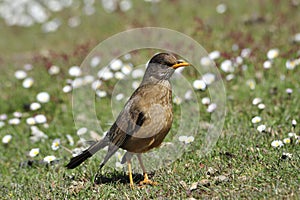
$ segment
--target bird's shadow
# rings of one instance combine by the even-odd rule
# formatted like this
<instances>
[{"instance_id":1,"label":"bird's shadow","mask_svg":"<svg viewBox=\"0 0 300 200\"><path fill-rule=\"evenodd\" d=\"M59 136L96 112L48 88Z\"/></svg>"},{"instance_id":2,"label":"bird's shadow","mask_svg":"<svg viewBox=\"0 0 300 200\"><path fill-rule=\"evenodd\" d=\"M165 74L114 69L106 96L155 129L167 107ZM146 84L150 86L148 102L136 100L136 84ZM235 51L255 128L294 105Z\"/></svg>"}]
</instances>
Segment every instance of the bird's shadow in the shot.
<instances>
[{"instance_id":1,"label":"bird's shadow","mask_svg":"<svg viewBox=\"0 0 300 200\"><path fill-rule=\"evenodd\" d=\"M97 174L95 175L94 179L94 183L97 184L105 184L114 183L129 184L129 178L128 174L127 174L123 172L107 172L109 173ZM144 179L143 175L138 173L134 173L133 175L132 173L133 181L134 183L138 183ZM149 174L149 178L153 177L154 174Z\"/></svg>"}]
</instances>

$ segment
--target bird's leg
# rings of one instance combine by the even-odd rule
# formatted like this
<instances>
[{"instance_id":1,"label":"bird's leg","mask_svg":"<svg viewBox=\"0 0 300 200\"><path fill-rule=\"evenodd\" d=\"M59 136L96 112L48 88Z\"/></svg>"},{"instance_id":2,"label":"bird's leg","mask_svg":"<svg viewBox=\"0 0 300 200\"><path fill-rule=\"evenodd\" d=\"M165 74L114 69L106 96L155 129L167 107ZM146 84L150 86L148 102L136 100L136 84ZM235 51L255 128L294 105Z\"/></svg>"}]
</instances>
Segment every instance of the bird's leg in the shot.
<instances>
[{"instance_id":1,"label":"bird's leg","mask_svg":"<svg viewBox=\"0 0 300 200\"><path fill-rule=\"evenodd\" d=\"M134 185L132 175L131 161L129 160L127 160L128 168L128 172L130 184L131 189L132 188L134 188Z\"/></svg>"},{"instance_id":2,"label":"bird's leg","mask_svg":"<svg viewBox=\"0 0 300 200\"><path fill-rule=\"evenodd\" d=\"M151 185L155 186L153 185L158 185L158 183L150 180L148 177L145 167L142 161L141 154L137 154L138 160L143 172L144 180L139 183L141 186L144 185Z\"/></svg>"}]
</instances>

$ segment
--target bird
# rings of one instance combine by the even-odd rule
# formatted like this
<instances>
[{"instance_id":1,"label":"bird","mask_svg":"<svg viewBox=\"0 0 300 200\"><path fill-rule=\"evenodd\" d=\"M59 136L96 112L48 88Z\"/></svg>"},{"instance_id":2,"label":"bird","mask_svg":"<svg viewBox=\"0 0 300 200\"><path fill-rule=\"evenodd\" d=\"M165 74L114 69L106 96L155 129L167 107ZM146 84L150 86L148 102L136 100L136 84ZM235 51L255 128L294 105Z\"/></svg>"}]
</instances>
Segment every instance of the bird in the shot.
<instances>
[{"instance_id":1,"label":"bird","mask_svg":"<svg viewBox=\"0 0 300 200\"><path fill-rule=\"evenodd\" d=\"M154 55L149 61L141 83L128 100L104 138L94 143L80 154L72 158L66 166L69 170L75 168L102 148L108 146L107 152L99 167L99 171L119 148L126 150L121 162L123 165L127 161L130 187L134 189L134 185L132 177L131 156L136 155L143 172L144 180L139 183L140 186L147 185L157 185L158 183L149 179L147 172L143 163L141 155L151 149L159 147L170 130L173 122L172 99L172 89L170 79L175 70L180 67L185 67L190 65L189 63L182 60L178 60L173 54L166 52L162 52Z\"/></svg>"}]
</instances>

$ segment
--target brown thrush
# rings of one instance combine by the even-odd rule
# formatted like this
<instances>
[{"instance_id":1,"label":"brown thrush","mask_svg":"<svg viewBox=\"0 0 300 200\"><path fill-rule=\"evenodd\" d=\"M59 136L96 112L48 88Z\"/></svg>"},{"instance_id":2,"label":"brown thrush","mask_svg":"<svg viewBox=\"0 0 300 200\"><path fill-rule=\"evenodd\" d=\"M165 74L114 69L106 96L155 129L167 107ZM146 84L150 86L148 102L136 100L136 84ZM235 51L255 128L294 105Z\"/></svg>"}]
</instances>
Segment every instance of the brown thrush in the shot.
<instances>
[{"instance_id":1,"label":"brown thrush","mask_svg":"<svg viewBox=\"0 0 300 200\"><path fill-rule=\"evenodd\" d=\"M149 179L141 158L141 154L159 146L167 135L171 127L173 118L172 105L172 89L169 79L177 68L190 65L188 63L177 60L174 56L168 53L160 53L153 56L149 62L141 84L134 92L127 102L114 123L104 138L94 144L77 156L72 158L70 162L65 166L71 170L79 165L98 151L108 145L108 150L106 155L100 166L100 170L114 153L120 148L127 150L121 162L127 162L129 174L130 186L133 187L132 173L131 168L131 158L133 154L137 154L138 159L144 175L144 180L139 183L142 184L149 184L154 185L158 183L150 181Z\"/></svg>"}]
</instances>

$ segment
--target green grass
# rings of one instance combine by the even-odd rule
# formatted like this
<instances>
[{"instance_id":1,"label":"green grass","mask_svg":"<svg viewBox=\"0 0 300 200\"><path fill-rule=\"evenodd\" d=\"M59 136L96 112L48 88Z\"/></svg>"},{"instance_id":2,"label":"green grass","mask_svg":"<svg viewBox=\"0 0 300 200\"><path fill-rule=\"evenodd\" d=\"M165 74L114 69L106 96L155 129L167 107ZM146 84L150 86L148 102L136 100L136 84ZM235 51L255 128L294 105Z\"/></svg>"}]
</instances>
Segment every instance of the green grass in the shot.
<instances>
[{"instance_id":1,"label":"green grass","mask_svg":"<svg viewBox=\"0 0 300 200\"><path fill-rule=\"evenodd\" d=\"M0 162L0 196L4 199L184 199L192 197L198 199L265 199L299 199L300 193L299 181L300 155L299 144L289 144L277 150L271 146L271 141L286 138L289 132L294 131L299 135L300 92L299 73L299 66L293 71L286 71L285 60L299 57L299 44L290 42L290 38L299 31L300 15L300 7L292 6L290 1L243 1L225 1L228 8L226 14L219 14L214 10L219 1L163 1L156 5L154 14L150 4L143 1L133 0L133 9L125 13L105 13L99 4L97 8L97 16L87 17L83 15L80 27L72 29L65 26L54 33L42 34L38 25L31 28L7 27L1 21L0 42L0 80L0 113L6 113L10 119L14 111L21 111L24 115L21 125L15 126L6 125L0 129L0 138L9 133L14 137L8 145L0 144L1 157ZM87 160L84 164L74 170L66 170L64 166L72 155L62 148L57 151L51 149L52 139L60 138L63 146L69 149L75 148L68 145L65 135L70 134L78 141L72 113L72 94L63 94L62 89L68 77L68 68L73 65L79 65L91 49L99 42L118 32L131 28L145 26L160 26L180 31L194 38L208 51L218 50L222 52L223 57L217 61L218 66L223 59L237 56L241 51L233 52L230 47L236 43L242 48L252 48L252 56L244 61L249 69L243 72L240 68L234 72L235 78L231 81L224 81L226 92L226 118L222 133L216 145L209 154L203 155L200 150L203 140L204 126L199 131L198 136L190 149L184 153L182 157L166 167L151 172L152 179L160 183L160 186L130 189L126 173L114 170L109 167L103 167L101 183L95 184L93 180L101 161L98 157ZM39 127L50 137L43 142L31 143L29 126L25 122L25 118L39 113L46 114L50 128ZM31 89L22 89L22 82L14 78L14 71L22 68L25 63L33 63L34 69L27 73L36 80ZM103 127L110 128L106 123L113 120L110 108L110 97L97 101L97 114ZM34 147L40 148L40 154L33 160L41 160L48 155L54 155L60 160L51 166L35 162L32 166L18 166L32 159L26 155ZM36 93L48 91L52 100L37 111L28 111L23 106L35 101ZM269 48L279 48L280 56L276 58L271 69L265 71L262 66ZM251 122L252 117L258 115L262 117L261 124L265 124L272 129L265 133L259 133ZM145 62L155 51L132 53L133 65ZM62 72L56 76L48 76L47 69L51 63L61 67ZM262 98L266 108L262 112L251 103L256 96ZM186 69L184 73L190 82L198 78L192 69ZM201 105L201 122L210 120L210 115L205 112L205 106ZM245 82L253 78L257 84L255 90L250 90ZM69 10L57 15L63 19L79 11ZM262 22L244 23L255 15L262 18ZM174 129L178 126L179 109L175 106L175 114ZM292 159L282 159L282 152L292 153ZM193 191L188 190L193 182L199 182L197 188ZM296 119L299 125L293 130L291 124L292 119ZM290 96L285 92L286 88L292 88L293 92ZM139 182L141 175L135 174L135 181ZM207 96L209 93L198 93L199 97ZM209 184L199 184L206 178ZM107 87L108 91L114 83L108 83ZM285 75L285 80L280 80L280 75ZM226 180L219 180L220 176L225 176ZM45 49L51 53L44 55ZM227 75L221 71L223 79Z\"/></svg>"}]
</instances>

